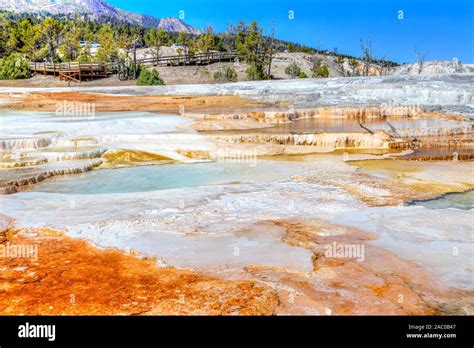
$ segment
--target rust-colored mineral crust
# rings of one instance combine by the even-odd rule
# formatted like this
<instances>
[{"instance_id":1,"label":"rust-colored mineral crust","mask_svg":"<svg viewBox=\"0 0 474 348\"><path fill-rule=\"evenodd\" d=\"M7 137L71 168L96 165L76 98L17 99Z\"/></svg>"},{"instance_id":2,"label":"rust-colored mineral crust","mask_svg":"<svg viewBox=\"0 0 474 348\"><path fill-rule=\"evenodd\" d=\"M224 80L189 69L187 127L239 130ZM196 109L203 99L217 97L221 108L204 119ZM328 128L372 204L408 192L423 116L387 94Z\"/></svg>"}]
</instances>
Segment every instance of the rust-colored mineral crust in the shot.
<instances>
[{"instance_id":1,"label":"rust-colored mineral crust","mask_svg":"<svg viewBox=\"0 0 474 348\"><path fill-rule=\"evenodd\" d=\"M356 229L343 226L332 225L322 220L309 222L272 221L277 225L286 228L286 233L282 240L288 244L310 250L313 254L313 272L308 273L295 272L284 268L253 266L245 269L256 278L269 284L276 284L281 302L276 314L294 314L359 315L427 315L464 314L471 309L464 303L472 303L474 292L448 288L438 283L415 262L404 260L389 252L373 246L367 242L375 238L369 234ZM364 246L363 259L334 257L326 255L327 247L333 245ZM328 232L335 233L334 235L327 235Z\"/></svg>"},{"instance_id":2,"label":"rust-colored mineral crust","mask_svg":"<svg viewBox=\"0 0 474 348\"><path fill-rule=\"evenodd\" d=\"M220 280L191 271L172 268L158 268L154 259L143 259L114 250L100 250L91 246L84 241L67 238L53 231L41 230L34 230L31 236L22 233L10 234L6 243L10 245L33 245L38 247L38 258L0 257L0 315L200 315L272 315L279 302L274 291L263 285L259 285L252 281L232 281Z\"/></svg>"},{"instance_id":3,"label":"rust-colored mineral crust","mask_svg":"<svg viewBox=\"0 0 474 348\"><path fill-rule=\"evenodd\" d=\"M136 96L73 92L39 92L35 93L30 93L18 94L16 98L12 98L10 94L0 93L0 101L4 102L1 108L16 110L55 111L58 104L66 100L71 103L94 103L96 111L171 111L180 112L184 110L230 109L241 108L252 108L265 106L262 104L243 99L238 96L146 96Z\"/></svg>"}]
</instances>

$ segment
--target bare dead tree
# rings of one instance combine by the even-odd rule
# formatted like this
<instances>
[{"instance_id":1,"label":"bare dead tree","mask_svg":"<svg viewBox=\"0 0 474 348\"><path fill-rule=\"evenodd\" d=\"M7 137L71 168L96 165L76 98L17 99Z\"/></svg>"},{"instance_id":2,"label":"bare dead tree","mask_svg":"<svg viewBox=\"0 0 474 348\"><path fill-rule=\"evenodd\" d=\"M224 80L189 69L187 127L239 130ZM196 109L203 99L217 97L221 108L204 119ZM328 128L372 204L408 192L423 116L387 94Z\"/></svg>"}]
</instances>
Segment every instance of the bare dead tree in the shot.
<instances>
[{"instance_id":1,"label":"bare dead tree","mask_svg":"<svg viewBox=\"0 0 474 348\"><path fill-rule=\"evenodd\" d=\"M365 126L359 121L358 122L360 127L367 131L368 132L373 135L374 133L372 130Z\"/></svg>"},{"instance_id":2,"label":"bare dead tree","mask_svg":"<svg viewBox=\"0 0 474 348\"><path fill-rule=\"evenodd\" d=\"M371 40L364 41L361 39L360 41L361 47L363 54L364 76L369 76L370 70L371 65L373 61L373 56L372 45Z\"/></svg>"},{"instance_id":3,"label":"bare dead tree","mask_svg":"<svg viewBox=\"0 0 474 348\"><path fill-rule=\"evenodd\" d=\"M394 138L398 138L400 139L402 138L400 134L399 134L397 130L390 122L386 121L386 122L390 129L392 133L392 135Z\"/></svg>"},{"instance_id":4,"label":"bare dead tree","mask_svg":"<svg viewBox=\"0 0 474 348\"><path fill-rule=\"evenodd\" d=\"M272 26L270 42L268 53L268 78L271 78L271 71L273 59L274 49L275 29L275 23L273 20Z\"/></svg>"},{"instance_id":5,"label":"bare dead tree","mask_svg":"<svg viewBox=\"0 0 474 348\"><path fill-rule=\"evenodd\" d=\"M419 48L416 46L415 45L414 51L415 51L417 66L417 70L418 74L421 74L425 66L426 59L427 55L427 52L421 52Z\"/></svg>"}]
</instances>

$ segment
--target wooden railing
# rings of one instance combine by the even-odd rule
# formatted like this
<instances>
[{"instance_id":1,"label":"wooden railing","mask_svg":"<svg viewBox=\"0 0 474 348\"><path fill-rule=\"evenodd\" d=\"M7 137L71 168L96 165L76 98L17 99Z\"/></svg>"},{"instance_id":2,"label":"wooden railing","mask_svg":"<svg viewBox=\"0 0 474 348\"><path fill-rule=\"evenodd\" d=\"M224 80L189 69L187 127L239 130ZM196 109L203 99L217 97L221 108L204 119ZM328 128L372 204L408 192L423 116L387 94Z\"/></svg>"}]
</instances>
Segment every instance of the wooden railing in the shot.
<instances>
[{"instance_id":1,"label":"wooden railing","mask_svg":"<svg viewBox=\"0 0 474 348\"><path fill-rule=\"evenodd\" d=\"M209 52L207 53L186 54L178 55L170 55L137 59L137 64L153 64L157 65L164 64L207 64L219 61L224 61L236 59L238 56L238 52ZM58 63L47 63L31 62L29 63L31 71L40 72L78 71L82 71L86 70L91 71L102 71L116 67L116 63L78 63L74 62Z\"/></svg>"},{"instance_id":2,"label":"wooden railing","mask_svg":"<svg viewBox=\"0 0 474 348\"><path fill-rule=\"evenodd\" d=\"M108 64L98 63L77 63L73 62L59 63L46 63L30 62L29 65L31 70L35 72L42 73L52 73L50 72L56 73L68 71L95 71L99 72L107 70Z\"/></svg>"},{"instance_id":3,"label":"wooden railing","mask_svg":"<svg viewBox=\"0 0 474 348\"><path fill-rule=\"evenodd\" d=\"M227 61L237 59L239 53L235 52L208 52L206 53L187 54L177 55L169 55L156 57L152 57L140 59L137 60L137 63L145 65L151 64L154 65L195 65L208 64L221 61Z\"/></svg>"},{"instance_id":4,"label":"wooden railing","mask_svg":"<svg viewBox=\"0 0 474 348\"><path fill-rule=\"evenodd\" d=\"M51 74L60 76L61 79L68 80L81 81L83 77L93 77L106 76L110 74L119 72L119 63L78 63L74 62L58 63L47 63L29 62L30 71L41 74ZM147 66L168 65L203 65L223 61L231 61L237 59L239 53L235 52L209 52L205 53L188 54L174 55L170 55L138 59L136 63Z\"/></svg>"}]
</instances>

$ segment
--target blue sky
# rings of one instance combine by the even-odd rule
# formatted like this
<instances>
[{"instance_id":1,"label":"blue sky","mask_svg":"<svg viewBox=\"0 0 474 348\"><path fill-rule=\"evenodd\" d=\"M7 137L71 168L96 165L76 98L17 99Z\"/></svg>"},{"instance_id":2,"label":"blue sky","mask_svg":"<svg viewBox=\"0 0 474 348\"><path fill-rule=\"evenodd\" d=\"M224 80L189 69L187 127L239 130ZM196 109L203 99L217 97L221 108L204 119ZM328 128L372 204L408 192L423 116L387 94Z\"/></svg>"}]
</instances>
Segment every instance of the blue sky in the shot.
<instances>
[{"instance_id":1,"label":"blue sky","mask_svg":"<svg viewBox=\"0 0 474 348\"><path fill-rule=\"evenodd\" d=\"M184 21L192 26L202 28L211 24L218 32L225 31L230 22L249 21L256 20L269 33L274 20L276 27L276 36L282 39L331 50L336 46L340 52L360 56L360 39L370 39L376 56L380 58L385 55L390 59L400 62L411 62L415 59L414 46L418 47L420 51L427 52L427 59L432 60L437 59L450 60L455 58L466 63L474 63L473 40L474 27L473 22L473 0L243 0L107 0L112 4L125 10L161 17L179 17L180 11L184 11ZM293 11L295 17L290 20L289 11Z\"/></svg>"}]
</instances>

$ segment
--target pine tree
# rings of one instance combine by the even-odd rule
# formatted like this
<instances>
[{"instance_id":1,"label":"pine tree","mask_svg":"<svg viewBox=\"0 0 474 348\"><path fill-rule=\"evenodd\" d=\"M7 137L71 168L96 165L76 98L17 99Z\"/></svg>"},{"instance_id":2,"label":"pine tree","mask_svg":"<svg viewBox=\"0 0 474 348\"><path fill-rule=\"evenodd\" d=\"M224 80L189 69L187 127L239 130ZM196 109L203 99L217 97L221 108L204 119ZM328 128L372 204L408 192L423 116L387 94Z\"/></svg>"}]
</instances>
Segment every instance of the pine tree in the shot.
<instances>
[{"instance_id":1,"label":"pine tree","mask_svg":"<svg viewBox=\"0 0 474 348\"><path fill-rule=\"evenodd\" d=\"M81 39L81 31L79 27L73 22L67 24L64 29L64 39L62 44L60 47L60 51L64 61L75 61L81 51L80 41Z\"/></svg>"},{"instance_id":2,"label":"pine tree","mask_svg":"<svg viewBox=\"0 0 474 348\"><path fill-rule=\"evenodd\" d=\"M214 32L213 27L209 26L205 28L205 33L200 36L196 41L196 46L199 51L203 53L206 53L213 49L216 41Z\"/></svg>"},{"instance_id":3,"label":"pine tree","mask_svg":"<svg viewBox=\"0 0 474 348\"><path fill-rule=\"evenodd\" d=\"M156 60L158 60L160 56L160 47L169 44L170 40L169 34L165 32L162 28L158 28L158 30L155 28L151 28L147 33L144 38L145 42L147 46L152 48L152 52L153 56Z\"/></svg>"},{"instance_id":4,"label":"pine tree","mask_svg":"<svg viewBox=\"0 0 474 348\"><path fill-rule=\"evenodd\" d=\"M56 51L59 45L61 39L62 33L62 27L61 23L51 17L47 17L42 24L41 29L42 40L47 48L49 53L49 57L51 62L56 62Z\"/></svg>"},{"instance_id":5,"label":"pine tree","mask_svg":"<svg viewBox=\"0 0 474 348\"><path fill-rule=\"evenodd\" d=\"M100 46L95 57L97 61L107 63L115 61L117 58L117 45L112 28L109 24L105 24L97 33L97 40Z\"/></svg>"}]
</instances>

